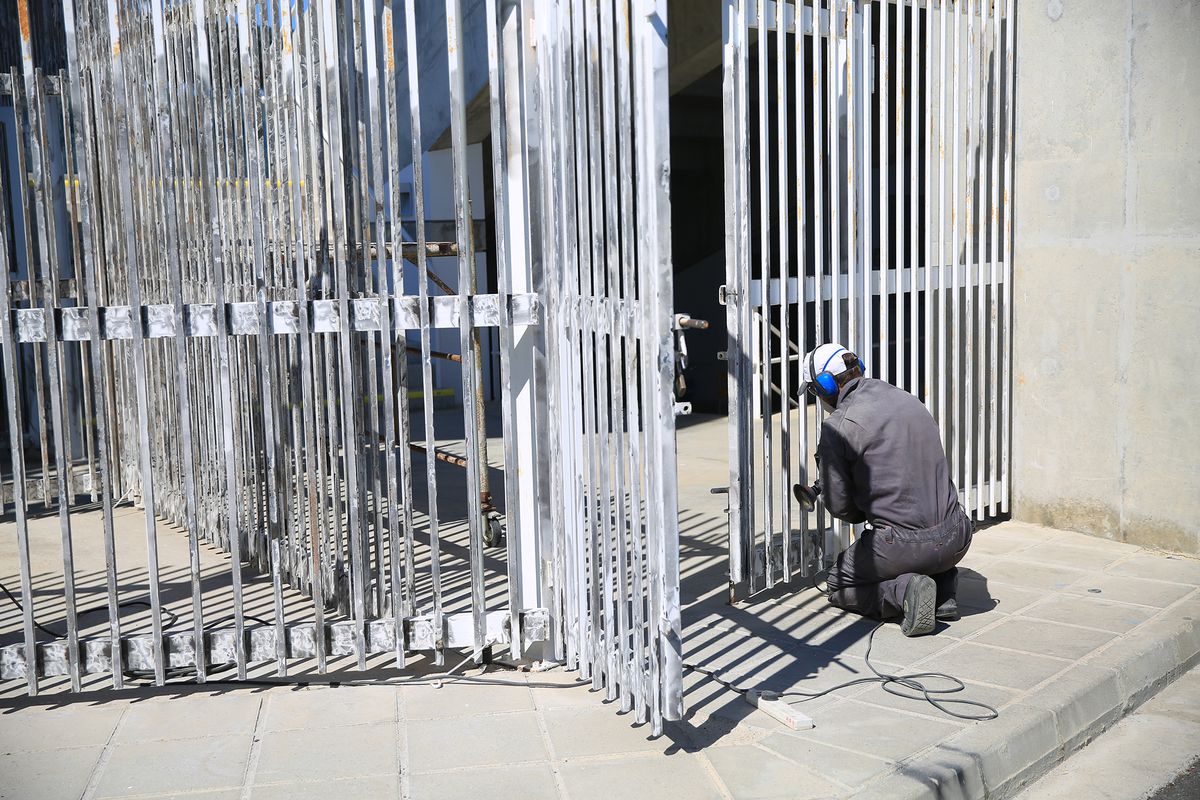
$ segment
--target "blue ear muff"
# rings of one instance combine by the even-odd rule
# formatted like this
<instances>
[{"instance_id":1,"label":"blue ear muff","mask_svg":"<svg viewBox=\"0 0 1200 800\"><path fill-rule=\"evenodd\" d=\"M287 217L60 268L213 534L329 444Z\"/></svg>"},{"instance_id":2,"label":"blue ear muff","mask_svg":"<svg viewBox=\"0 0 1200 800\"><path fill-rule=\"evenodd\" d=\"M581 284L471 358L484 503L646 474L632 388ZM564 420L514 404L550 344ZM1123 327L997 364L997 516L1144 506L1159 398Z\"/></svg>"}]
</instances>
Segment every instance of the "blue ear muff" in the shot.
<instances>
[{"instance_id":1,"label":"blue ear muff","mask_svg":"<svg viewBox=\"0 0 1200 800\"><path fill-rule=\"evenodd\" d=\"M815 382L821 393L826 396L836 396L838 393L838 388L834 376L828 372L823 372L816 376Z\"/></svg>"}]
</instances>

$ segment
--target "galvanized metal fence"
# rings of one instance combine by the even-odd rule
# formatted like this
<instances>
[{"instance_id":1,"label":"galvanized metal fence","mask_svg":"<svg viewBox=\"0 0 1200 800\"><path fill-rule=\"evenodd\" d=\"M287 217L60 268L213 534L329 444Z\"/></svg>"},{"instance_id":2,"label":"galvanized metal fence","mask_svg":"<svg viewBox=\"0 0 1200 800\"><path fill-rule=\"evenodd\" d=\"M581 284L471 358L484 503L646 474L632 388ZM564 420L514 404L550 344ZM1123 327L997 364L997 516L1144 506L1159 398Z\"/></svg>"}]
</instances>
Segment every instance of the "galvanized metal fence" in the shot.
<instances>
[{"instance_id":1,"label":"galvanized metal fence","mask_svg":"<svg viewBox=\"0 0 1200 800\"><path fill-rule=\"evenodd\" d=\"M682 715L678 534L674 424L675 355L670 234L666 24L666 1L615 3L590 1L581 3L540 3L537 102L542 122L540 203L549 276L547 318L550 333L551 417L563 426L550 450L565 505L552 527L568 527L555 558L566 562L562 615L578 622L567 627L566 658L581 661L583 671L641 720L649 707L655 728Z\"/></svg>"},{"instance_id":2,"label":"galvanized metal fence","mask_svg":"<svg viewBox=\"0 0 1200 800\"><path fill-rule=\"evenodd\" d=\"M325 671L343 656L362 669L371 654L391 654L401 668L418 652L465 650L478 662L496 644L521 657L539 642L656 726L681 714L667 143L665 1L484 4L498 293L479 293L467 137L463 5L362 0L344 3L63 1L69 70L43 76L24 35L22 69L0 79L0 97L10 101L18 161L6 177L20 202L0 223L21 257L0 246L0 310L8 449L3 483L19 572L20 621L0 645L0 677L24 679L31 694L45 677L66 676L75 691L96 673L118 688L130 677L206 679L228 667L241 679L257 664ZM455 241L429 241L423 205L429 187L421 145L422 74L416 38L422 17L444 12L452 169ZM486 326L499 333L501 461L489 465L478 334ZM462 405L456 419L434 412L433 331L457 329ZM506 550L485 551L502 509L507 518ZM502 468L504 496L491 505L487 475ZM80 609L78 589L105 598L100 607ZM413 219L402 214L404 180L411 181ZM57 517L57 549L38 517ZM132 548L129 519L141 526L143 545ZM76 569L78 552L90 553L89 570Z\"/></svg>"},{"instance_id":3,"label":"galvanized metal fence","mask_svg":"<svg viewBox=\"0 0 1200 800\"><path fill-rule=\"evenodd\" d=\"M1008 512L1011 438L1011 269L1014 0L906 1L832 0L805 5L748 0L725 0L723 54L726 153L727 285L731 425L730 524L731 580L755 591L818 569L851 541L853 527L799 509L790 487L810 474L824 410L797 393L800 358L820 341L838 341L863 357L868 375L889 381L921 398L937 420L964 507L978 520Z\"/></svg>"}]
</instances>

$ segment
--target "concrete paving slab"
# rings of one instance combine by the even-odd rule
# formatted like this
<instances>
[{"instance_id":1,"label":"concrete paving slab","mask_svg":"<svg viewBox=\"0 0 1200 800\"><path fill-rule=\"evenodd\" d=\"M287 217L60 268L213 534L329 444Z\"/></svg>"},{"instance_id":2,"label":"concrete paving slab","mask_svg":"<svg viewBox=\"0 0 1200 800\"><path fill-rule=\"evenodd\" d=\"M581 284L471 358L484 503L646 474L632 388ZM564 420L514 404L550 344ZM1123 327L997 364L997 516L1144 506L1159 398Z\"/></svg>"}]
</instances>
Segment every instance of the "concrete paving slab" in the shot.
<instances>
[{"instance_id":1,"label":"concrete paving slab","mask_svg":"<svg viewBox=\"0 0 1200 800\"><path fill-rule=\"evenodd\" d=\"M413 775L409 787L409 800L445 800L451 798L502 800L557 800L560 795L550 764L538 763L502 766Z\"/></svg>"},{"instance_id":2,"label":"concrete paving slab","mask_svg":"<svg viewBox=\"0 0 1200 800\"><path fill-rule=\"evenodd\" d=\"M0 751L4 753L106 744L127 707L123 704L96 706L73 704L57 708L49 708L38 705L27 705L21 700L19 704L0 713Z\"/></svg>"},{"instance_id":3,"label":"concrete paving slab","mask_svg":"<svg viewBox=\"0 0 1200 800\"><path fill-rule=\"evenodd\" d=\"M560 766L559 771L570 800L611 800L615 798L687 798L691 800L725 800L726 796L718 787L714 776L696 755L678 753L667 757L658 758L632 757L613 761L593 762L571 762Z\"/></svg>"},{"instance_id":4,"label":"concrete paving slab","mask_svg":"<svg viewBox=\"0 0 1200 800\"><path fill-rule=\"evenodd\" d=\"M542 739L537 715L531 711L483 716L413 720L407 723L408 762L414 772L433 771L530 761L546 760L549 756Z\"/></svg>"},{"instance_id":5,"label":"concrete paving slab","mask_svg":"<svg viewBox=\"0 0 1200 800\"><path fill-rule=\"evenodd\" d=\"M776 752L793 761L807 766L826 778L851 787L859 786L890 769L894 762L815 741L804 732L783 731L770 734L759 741L761 746Z\"/></svg>"},{"instance_id":6,"label":"concrete paving slab","mask_svg":"<svg viewBox=\"0 0 1200 800\"><path fill-rule=\"evenodd\" d=\"M1018 691L966 681L962 681L965 685L962 691L945 694L934 694L935 698L952 711L967 715L978 715L986 712L982 708L952 702L956 700L966 700L984 703L998 709L1022 696ZM903 697L885 690L880 685L873 685L856 694L847 695L858 701L914 714L928 716L938 720L953 719L929 703L918 693L895 686L896 691L907 691L910 697ZM931 689L954 689L956 684L937 678L922 678L923 682ZM922 671L940 671L936 659L918 668ZM818 713L813 716L820 719L822 715Z\"/></svg>"},{"instance_id":7,"label":"concrete paving slab","mask_svg":"<svg viewBox=\"0 0 1200 800\"><path fill-rule=\"evenodd\" d=\"M213 735L253 733L263 701L261 697L246 693L234 693L223 695L202 695L176 698L169 702L138 703L130 705L114 740L121 744L142 741L194 738Z\"/></svg>"},{"instance_id":8,"label":"concrete paving slab","mask_svg":"<svg viewBox=\"0 0 1200 800\"><path fill-rule=\"evenodd\" d=\"M750 745L737 745L726 747L714 748L706 755L733 800L804 800L839 796L845 792L846 787L829 781L811 769L789 760L781 759L778 752Z\"/></svg>"},{"instance_id":9,"label":"concrete paving slab","mask_svg":"<svg viewBox=\"0 0 1200 800\"><path fill-rule=\"evenodd\" d=\"M1046 591L1003 582L997 579L990 571L986 577L981 574L960 574L958 603L965 608L986 611L997 611L1007 614L1015 613L1045 597Z\"/></svg>"},{"instance_id":10,"label":"concrete paving slab","mask_svg":"<svg viewBox=\"0 0 1200 800\"><path fill-rule=\"evenodd\" d=\"M1091 594L1078 595L1056 594L1022 610L1020 616L1073 624L1083 624L1089 627L1121 633L1131 630L1154 616L1158 611L1150 607L1105 600Z\"/></svg>"},{"instance_id":11,"label":"concrete paving slab","mask_svg":"<svg viewBox=\"0 0 1200 800\"><path fill-rule=\"evenodd\" d=\"M533 710L533 700L523 675L519 673L495 673L481 676L478 680L447 682L438 687L428 684L405 686L400 689L404 696L405 715L410 719L432 718Z\"/></svg>"},{"instance_id":12,"label":"concrete paving slab","mask_svg":"<svg viewBox=\"0 0 1200 800\"><path fill-rule=\"evenodd\" d=\"M5 752L0 755L0 798L61 798L82 796L104 748L97 746L17 752Z\"/></svg>"},{"instance_id":13,"label":"concrete paving slab","mask_svg":"<svg viewBox=\"0 0 1200 800\"><path fill-rule=\"evenodd\" d=\"M540 709L587 706L592 707L604 700L604 692L592 690L590 681L582 681L575 672L556 669L532 673L527 676L527 683L535 706Z\"/></svg>"},{"instance_id":14,"label":"concrete paving slab","mask_svg":"<svg viewBox=\"0 0 1200 800\"><path fill-rule=\"evenodd\" d=\"M1005 529L1003 534L998 534L993 528L977 532L974 536L969 553L975 558L982 556L1000 556L1031 547L1045 540L1044 536L1036 534L1028 534L1020 535L1014 530Z\"/></svg>"},{"instance_id":15,"label":"concrete paving slab","mask_svg":"<svg viewBox=\"0 0 1200 800\"><path fill-rule=\"evenodd\" d=\"M239 734L189 739L137 743L114 746L95 786L95 798L111 798L137 794L162 794L236 788L241 786L249 757L251 735Z\"/></svg>"},{"instance_id":16,"label":"concrete paving slab","mask_svg":"<svg viewBox=\"0 0 1200 800\"><path fill-rule=\"evenodd\" d=\"M1057 539L1023 549L1018 556L1021 560L1029 560L1070 564L1080 569L1093 570L1102 570L1107 566L1129 555L1128 551L1121 549L1117 550L1101 547L1094 547L1083 544L1067 543Z\"/></svg>"},{"instance_id":17,"label":"concrete paving slab","mask_svg":"<svg viewBox=\"0 0 1200 800\"><path fill-rule=\"evenodd\" d=\"M1179 556L1139 552L1107 568L1110 574L1175 582L1192 586L1200 585L1200 560Z\"/></svg>"},{"instance_id":18,"label":"concrete paving slab","mask_svg":"<svg viewBox=\"0 0 1200 800\"><path fill-rule=\"evenodd\" d=\"M1117 634L1016 616L1004 620L977 635L972 641L983 644L989 644L1021 651L1072 660L1080 659L1114 638Z\"/></svg>"},{"instance_id":19,"label":"concrete paving slab","mask_svg":"<svg viewBox=\"0 0 1200 800\"><path fill-rule=\"evenodd\" d=\"M986 577L989 582L1010 584L1021 588L1045 591L1066 589L1084 576L1085 571L1062 565L1042 563L1037 561L1018 560L1019 554L991 561L986 568ZM1010 612L1016 609L1010 608Z\"/></svg>"},{"instance_id":20,"label":"concrete paving slab","mask_svg":"<svg viewBox=\"0 0 1200 800\"><path fill-rule=\"evenodd\" d=\"M396 722L395 688L383 686L361 687L348 687L311 686L306 688L289 689L281 692L273 691L264 711L263 730L271 731Z\"/></svg>"},{"instance_id":21,"label":"concrete paving slab","mask_svg":"<svg viewBox=\"0 0 1200 800\"><path fill-rule=\"evenodd\" d=\"M635 725L633 714L617 714L618 705L610 704L584 708L563 708L547 710L542 713L554 755L558 759L568 759L584 756L613 755L641 752L663 752L670 742L651 738L650 725Z\"/></svg>"},{"instance_id":22,"label":"concrete paving slab","mask_svg":"<svg viewBox=\"0 0 1200 800\"><path fill-rule=\"evenodd\" d=\"M807 732L807 737L816 742L828 744L890 760L904 759L954 733L962 727L953 723L909 714L852 700L844 700L827 708L823 714L827 721Z\"/></svg>"},{"instance_id":23,"label":"concrete paving slab","mask_svg":"<svg viewBox=\"0 0 1200 800\"><path fill-rule=\"evenodd\" d=\"M1100 598L1159 608L1165 608L1195 590L1195 585L1185 585L1154 580L1106 574L1090 574L1069 588L1069 593L1080 594L1099 594ZM1098 593L1091 590L1100 589Z\"/></svg>"},{"instance_id":24,"label":"concrete paving slab","mask_svg":"<svg viewBox=\"0 0 1200 800\"><path fill-rule=\"evenodd\" d=\"M252 787L251 797L255 800L327 800L331 798L372 798L395 797L399 795L399 775L393 774L350 778L345 780L323 781L313 781L267 784L257 783Z\"/></svg>"},{"instance_id":25,"label":"concrete paving slab","mask_svg":"<svg viewBox=\"0 0 1200 800\"><path fill-rule=\"evenodd\" d=\"M395 774L398 762L396 725L387 723L345 727L333 727L301 730L267 731L262 733L257 765L253 775L255 782L267 783L309 781L327 781L372 775Z\"/></svg>"},{"instance_id":26,"label":"concrete paving slab","mask_svg":"<svg viewBox=\"0 0 1200 800\"><path fill-rule=\"evenodd\" d=\"M981 630L995 624L1009 616L997 608L985 612L960 603L961 619L949 622L941 621L935 623L935 636L956 639L968 639Z\"/></svg>"},{"instance_id":27,"label":"concrete paving slab","mask_svg":"<svg viewBox=\"0 0 1200 800\"><path fill-rule=\"evenodd\" d=\"M1070 661L977 644L969 641L937 654L930 663L921 665L968 680L1024 691L1070 666Z\"/></svg>"}]
</instances>

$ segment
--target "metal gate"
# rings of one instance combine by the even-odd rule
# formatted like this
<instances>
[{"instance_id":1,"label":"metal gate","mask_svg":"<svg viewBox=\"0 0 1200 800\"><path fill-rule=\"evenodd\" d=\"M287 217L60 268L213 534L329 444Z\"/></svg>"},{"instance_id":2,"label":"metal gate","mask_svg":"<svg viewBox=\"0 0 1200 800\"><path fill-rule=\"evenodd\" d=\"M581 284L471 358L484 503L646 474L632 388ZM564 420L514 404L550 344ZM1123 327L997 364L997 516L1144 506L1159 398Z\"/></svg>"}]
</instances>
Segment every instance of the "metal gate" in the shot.
<instances>
[{"instance_id":1,"label":"metal gate","mask_svg":"<svg viewBox=\"0 0 1200 800\"><path fill-rule=\"evenodd\" d=\"M1007 512L1010 493L1011 270L1014 0L904 1L835 0L807 5L744 0L725 0L723 24L727 283L723 290L729 333L731 594L756 591L826 567L855 533L854 527L827 518L823 508L806 515L794 501L791 486L810 475L824 409L795 393L802 355L822 341L838 341L864 358L868 376L887 380L921 398L937 421L964 507L979 520Z\"/></svg>"},{"instance_id":2,"label":"metal gate","mask_svg":"<svg viewBox=\"0 0 1200 800\"><path fill-rule=\"evenodd\" d=\"M23 67L0 77L0 125L17 158L6 167L0 214L0 348L5 396L4 541L0 571L21 585L0 617L0 678L25 680L31 694L49 682L84 687L328 669L443 660L448 649L483 661L493 647L567 662L656 727L680 714L678 586L666 115L666 2L487 2L469 25L460 0L437 4L368 0L340 3L62 1L69 69L49 76L35 66L27 0L18 0ZM451 157L444 178L430 175L422 103L445 102ZM490 159L483 183L472 176L469 119L479 98L489 106ZM480 389L489 331L495 334L500 391L493 420ZM440 29L446 40L444 71L422 63L418 37ZM453 224L428 223L424 204L435 190L452 197ZM494 268L494 292L480 291L484 251ZM448 382L461 409L435 410ZM489 458L488 436L503 439L502 457ZM484 75L471 86L467 48ZM504 488L493 501L488 474Z\"/></svg>"}]
</instances>

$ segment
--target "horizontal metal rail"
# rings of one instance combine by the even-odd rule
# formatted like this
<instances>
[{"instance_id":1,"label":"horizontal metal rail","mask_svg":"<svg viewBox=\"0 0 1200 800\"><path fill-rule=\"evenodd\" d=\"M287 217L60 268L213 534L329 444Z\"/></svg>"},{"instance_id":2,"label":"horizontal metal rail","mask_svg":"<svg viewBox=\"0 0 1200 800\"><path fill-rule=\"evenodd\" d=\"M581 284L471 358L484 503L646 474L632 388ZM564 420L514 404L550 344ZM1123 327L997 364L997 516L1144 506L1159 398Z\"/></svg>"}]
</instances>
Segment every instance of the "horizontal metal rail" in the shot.
<instances>
[{"instance_id":1,"label":"horizontal metal rail","mask_svg":"<svg viewBox=\"0 0 1200 800\"><path fill-rule=\"evenodd\" d=\"M318 652L317 627L309 622L285 625L283 645L274 625L256 625L245 628L244 652L247 665L275 662L280 645L290 660L315 658ZM472 648L474 635L470 613L445 614L440 634L431 615L412 616L403 618L404 649L411 652ZM236 631L229 629L204 630L204 662L210 671L236 665ZM105 638L81 638L77 658L83 674L101 674L113 671L112 642ZM153 672L154 665L152 637L134 634L121 640L121 663L127 672ZM172 670L184 670L197 666L195 636L192 632L167 633L160 644ZM38 643L38 677L45 678L68 675L71 659L64 641ZM354 626L349 622L325 623L321 652L334 657L355 655ZM366 637L369 654L393 653L397 646L395 622L391 618L368 621ZM548 618L545 609L527 609L520 613L524 649L544 640L547 634ZM0 680L23 679L28 666L23 644L0 647ZM507 611L490 611L485 618L485 647L511 643L512 632Z\"/></svg>"},{"instance_id":2,"label":"horizontal metal rail","mask_svg":"<svg viewBox=\"0 0 1200 800\"><path fill-rule=\"evenodd\" d=\"M53 308L53 323L49 325L46 311L40 308L18 309L13 312L16 341L23 343L54 341L63 342L83 342L92 340L94 311L86 307ZM227 302L224 307L226 336L249 336L263 332L279 335L294 335L300 332L299 304L288 299L267 303L267 328L263 330L256 302ZM539 323L539 300L535 294L515 295L504 298L497 295L477 294L470 298L468 326L477 328L498 326L501 322L501 302L510 302L509 316L518 324L535 325ZM175 337L180 331L176 323L175 308L171 303L140 306L142 336L148 339ZM107 306L97 309L101 324L97 332L101 340L128 340L134 338L134 312L130 306ZM215 304L184 304L182 334L187 337L211 337L221 335ZM391 329L398 338L406 331L422 329L419 297L409 296L390 298ZM312 334L337 333L343 329L337 300L312 300L305 304ZM357 298L350 301L350 331L381 331L382 298ZM459 328L462 307L455 296L428 297L430 328Z\"/></svg>"}]
</instances>

